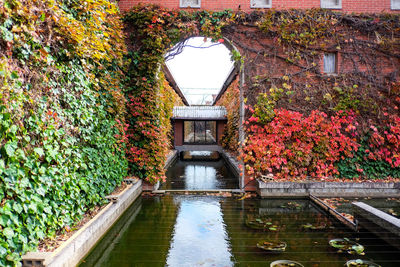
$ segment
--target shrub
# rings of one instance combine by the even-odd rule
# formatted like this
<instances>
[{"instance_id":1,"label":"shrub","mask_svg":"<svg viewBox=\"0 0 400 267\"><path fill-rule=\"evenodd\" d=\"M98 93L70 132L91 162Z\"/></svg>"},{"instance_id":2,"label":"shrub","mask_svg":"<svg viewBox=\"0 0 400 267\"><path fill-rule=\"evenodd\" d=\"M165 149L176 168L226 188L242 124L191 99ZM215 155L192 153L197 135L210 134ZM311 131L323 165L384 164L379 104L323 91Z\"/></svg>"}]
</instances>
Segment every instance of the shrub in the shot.
<instances>
[{"instance_id":1,"label":"shrub","mask_svg":"<svg viewBox=\"0 0 400 267\"><path fill-rule=\"evenodd\" d=\"M341 112L334 116L328 118L326 114L318 111L314 111L307 117L297 112L281 109L274 109L275 117L269 122L262 125L257 123L258 117L251 117L247 123L246 121L248 134L243 151L243 157L247 173L253 175L258 175L272 172L279 178L297 177L304 178L309 177L320 178L339 174L334 164L344 156L351 157L353 151L357 151L358 145L355 139L347 136L343 132L355 136L354 118Z\"/></svg>"}]
</instances>

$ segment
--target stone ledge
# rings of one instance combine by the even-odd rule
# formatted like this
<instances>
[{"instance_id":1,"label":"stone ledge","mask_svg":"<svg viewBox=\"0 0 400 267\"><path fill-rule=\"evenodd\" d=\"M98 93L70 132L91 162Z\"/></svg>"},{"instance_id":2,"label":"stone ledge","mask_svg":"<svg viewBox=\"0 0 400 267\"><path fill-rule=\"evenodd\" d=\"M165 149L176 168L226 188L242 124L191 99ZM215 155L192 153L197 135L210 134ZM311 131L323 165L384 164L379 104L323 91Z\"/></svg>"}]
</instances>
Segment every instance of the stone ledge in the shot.
<instances>
[{"instance_id":1,"label":"stone ledge","mask_svg":"<svg viewBox=\"0 0 400 267\"><path fill-rule=\"evenodd\" d=\"M22 257L22 266L52 266L56 267L67 266L75 266L89 253L92 248L113 225L125 211L140 195L142 191L142 181L138 181L135 185L130 185L118 195L118 202L114 203L110 203L103 209L92 219L87 223L65 242L53 252L30 252Z\"/></svg>"},{"instance_id":2,"label":"stone ledge","mask_svg":"<svg viewBox=\"0 0 400 267\"><path fill-rule=\"evenodd\" d=\"M311 194L310 193L309 197L311 201L319 207L327 212L332 216L338 221L343 224L349 228L353 231L355 231L357 227L355 223L342 215L342 214L335 209L331 207L325 203L320 199Z\"/></svg>"},{"instance_id":3,"label":"stone ledge","mask_svg":"<svg viewBox=\"0 0 400 267\"><path fill-rule=\"evenodd\" d=\"M357 223L357 227L365 229L377 235L388 243L400 249L400 220L384 212L362 202L353 202L354 217Z\"/></svg>"},{"instance_id":4,"label":"stone ledge","mask_svg":"<svg viewBox=\"0 0 400 267\"><path fill-rule=\"evenodd\" d=\"M234 156L233 156L227 151L223 149L220 152L222 156L228 164L231 169L232 170L233 170L235 176L238 178L240 177L240 173L241 173L239 168L239 164L237 160L236 160Z\"/></svg>"},{"instance_id":5,"label":"stone ledge","mask_svg":"<svg viewBox=\"0 0 400 267\"><path fill-rule=\"evenodd\" d=\"M400 188L399 183L369 182L356 183L346 182L268 182L258 181L257 186L257 193L262 197L295 197L308 196L310 193L316 196L329 197L400 197Z\"/></svg>"},{"instance_id":6,"label":"stone ledge","mask_svg":"<svg viewBox=\"0 0 400 267\"><path fill-rule=\"evenodd\" d=\"M179 154L177 150L174 150L169 153L165 162L164 169L168 169L177 159L178 158L178 154Z\"/></svg>"}]
</instances>

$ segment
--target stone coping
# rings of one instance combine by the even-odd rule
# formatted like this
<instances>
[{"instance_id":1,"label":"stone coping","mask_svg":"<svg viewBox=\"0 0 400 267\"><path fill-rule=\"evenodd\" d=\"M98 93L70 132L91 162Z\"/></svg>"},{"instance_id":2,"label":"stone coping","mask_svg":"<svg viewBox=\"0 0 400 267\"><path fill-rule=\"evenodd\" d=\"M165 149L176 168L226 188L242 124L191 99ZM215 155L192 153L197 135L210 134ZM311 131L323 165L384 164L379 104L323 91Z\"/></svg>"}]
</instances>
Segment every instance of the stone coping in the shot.
<instances>
[{"instance_id":1,"label":"stone coping","mask_svg":"<svg viewBox=\"0 0 400 267\"><path fill-rule=\"evenodd\" d=\"M114 224L125 211L140 195L142 191L142 182L140 179L137 183L128 185L118 196L117 201L110 203L65 242L53 252L29 252L22 256L22 266L52 266L56 267L67 266L75 266L89 253L92 248Z\"/></svg>"},{"instance_id":2,"label":"stone coping","mask_svg":"<svg viewBox=\"0 0 400 267\"><path fill-rule=\"evenodd\" d=\"M234 173L234 175L238 178L240 177L240 173L241 173L239 168L239 164L235 157L232 155L227 151L223 149L220 152L222 156L228 164L230 168Z\"/></svg>"},{"instance_id":3,"label":"stone coping","mask_svg":"<svg viewBox=\"0 0 400 267\"><path fill-rule=\"evenodd\" d=\"M400 249L400 219L390 215L363 202L353 202L354 218L357 224L357 228L362 228L368 231L373 233L381 238L391 245Z\"/></svg>"},{"instance_id":4,"label":"stone coping","mask_svg":"<svg viewBox=\"0 0 400 267\"><path fill-rule=\"evenodd\" d=\"M352 203L355 213L356 214L372 221L376 224L385 229L393 233L398 236L400 236L400 219L397 218L386 213L367 204L362 202L354 202Z\"/></svg>"},{"instance_id":5,"label":"stone coping","mask_svg":"<svg viewBox=\"0 0 400 267\"><path fill-rule=\"evenodd\" d=\"M231 193L234 195L241 195L245 193L246 192L240 189L207 189L201 190L203 189L195 190L197 189L192 190L180 189L170 189L168 190L156 190L152 191L153 194L157 194L161 195L168 194L176 194L195 195L203 195L211 193L216 194Z\"/></svg>"},{"instance_id":6,"label":"stone coping","mask_svg":"<svg viewBox=\"0 0 400 267\"><path fill-rule=\"evenodd\" d=\"M166 161L164 167L164 169L168 169L178 158L178 154L179 154L177 150L172 150L167 156Z\"/></svg>"},{"instance_id":7,"label":"stone coping","mask_svg":"<svg viewBox=\"0 0 400 267\"><path fill-rule=\"evenodd\" d=\"M358 183L346 182L265 182L258 180L257 185L257 193L262 197L292 197L307 196L310 194L320 197L400 197L400 183L388 182L362 182Z\"/></svg>"},{"instance_id":8,"label":"stone coping","mask_svg":"<svg viewBox=\"0 0 400 267\"><path fill-rule=\"evenodd\" d=\"M320 199L311 194L310 193L309 198L310 200L319 207L326 211L327 212L341 223L348 227L349 228L354 231L356 231L357 227L355 223L345 217L339 212L336 209L332 208L325 203Z\"/></svg>"}]
</instances>

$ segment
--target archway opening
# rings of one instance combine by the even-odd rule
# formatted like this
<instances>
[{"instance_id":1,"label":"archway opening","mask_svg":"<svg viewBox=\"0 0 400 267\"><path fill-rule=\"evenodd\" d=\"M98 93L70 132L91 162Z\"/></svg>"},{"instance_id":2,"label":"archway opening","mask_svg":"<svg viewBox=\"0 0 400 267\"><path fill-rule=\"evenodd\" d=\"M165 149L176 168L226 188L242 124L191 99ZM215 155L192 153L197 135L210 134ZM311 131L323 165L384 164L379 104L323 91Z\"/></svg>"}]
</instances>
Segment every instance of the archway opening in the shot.
<instances>
[{"instance_id":1,"label":"archway opening","mask_svg":"<svg viewBox=\"0 0 400 267\"><path fill-rule=\"evenodd\" d=\"M191 161L196 158L195 152L204 155L212 151L217 151L224 153L222 148L227 131L238 132L238 118L240 104L238 93L236 97L237 104L232 105L232 101L220 100L224 98L224 93L233 90L239 91L239 65L233 59L238 53L228 40L220 39L216 42L204 37L191 37L179 43L169 50L165 57L165 65L164 69L167 79L175 90L182 98L187 106L175 106L173 111L172 122L174 134L173 146L182 155L189 152ZM238 188L238 181L239 175L229 171L224 171L227 165L223 159L219 159L221 170L207 162L198 162L195 168L199 168L198 164L205 168L215 169L215 174L221 172L219 175L210 175L218 188ZM171 188L178 188L181 178L175 181L173 173L183 171L186 180L193 174L190 167L195 163L182 162L174 166L167 174L167 183L171 181ZM238 144L238 135L234 135L234 143ZM206 186L202 189L212 189L203 184L197 186ZM199 184L203 182L203 178L196 180ZM233 112L238 116L232 116ZM234 126L234 130L228 129Z\"/></svg>"},{"instance_id":2,"label":"archway opening","mask_svg":"<svg viewBox=\"0 0 400 267\"><path fill-rule=\"evenodd\" d=\"M215 100L228 78L235 70L235 65L231 58L231 52L224 43L225 39L221 39L217 42L213 42L210 38L202 37L191 37L175 45L166 55L166 66L171 75L167 78L172 78L176 85L175 90L179 90L185 97L189 105L213 105Z\"/></svg>"}]
</instances>

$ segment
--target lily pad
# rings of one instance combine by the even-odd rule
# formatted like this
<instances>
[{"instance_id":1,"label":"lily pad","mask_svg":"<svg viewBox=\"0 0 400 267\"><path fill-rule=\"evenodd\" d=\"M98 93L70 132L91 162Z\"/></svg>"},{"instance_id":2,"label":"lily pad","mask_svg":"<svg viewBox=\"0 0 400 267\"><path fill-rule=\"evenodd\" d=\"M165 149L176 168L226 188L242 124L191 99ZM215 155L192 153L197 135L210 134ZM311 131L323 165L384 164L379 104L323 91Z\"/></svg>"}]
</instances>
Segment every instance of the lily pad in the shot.
<instances>
[{"instance_id":1,"label":"lily pad","mask_svg":"<svg viewBox=\"0 0 400 267\"><path fill-rule=\"evenodd\" d=\"M346 266L349 267L381 267L381 266L377 264L370 261L359 259L354 259L346 262Z\"/></svg>"},{"instance_id":2,"label":"lily pad","mask_svg":"<svg viewBox=\"0 0 400 267\"><path fill-rule=\"evenodd\" d=\"M272 262L270 265L270 267L305 267L302 264L294 261L288 260L279 260Z\"/></svg>"},{"instance_id":3,"label":"lily pad","mask_svg":"<svg viewBox=\"0 0 400 267\"><path fill-rule=\"evenodd\" d=\"M267 219L257 218L248 218L246 221L246 226L253 229L262 230L276 231L278 230L278 226L273 224L272 222Z\"/></svg>"},{"instance_id":4,"label":"lily pad","mask_svg":"<svg viewBox=\"0 0 400 267\"><path fill-rule=\"evenodd\" d=\"M280 252L285 251L287 244L284 242L280 241L262 240L257 243L257 247L264 250L271 251Z\"/></svg>"},{"instance_id":5,"label":"lily pad","mask_svg":"<svg viewBox=\"0 0 400 267\"><path fill-rule=\"evenodd\" d=\"M329 244L333 247L339 250L337 252L346 251L350 254L353 254L364 255L364 246L348 239L346 238L342 238L344 239L333 239L329 241Z\"/></svg>"},{"instance_id":6,"label":"lily pad","mask_svg":"<svg viewBox=\"0 0 400 267\"><path fill-rule=\"evenodd\" d=\"M324 230L328 228L329 227L325 224L318 225L314 225L310 223L306 223L308 224L303 224L302 227L303 230L313 231Z\"/></svg>"}]
</instances>

